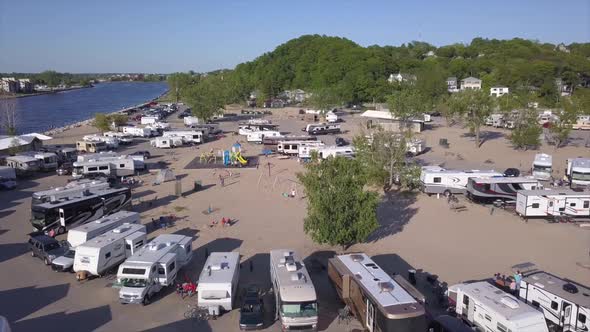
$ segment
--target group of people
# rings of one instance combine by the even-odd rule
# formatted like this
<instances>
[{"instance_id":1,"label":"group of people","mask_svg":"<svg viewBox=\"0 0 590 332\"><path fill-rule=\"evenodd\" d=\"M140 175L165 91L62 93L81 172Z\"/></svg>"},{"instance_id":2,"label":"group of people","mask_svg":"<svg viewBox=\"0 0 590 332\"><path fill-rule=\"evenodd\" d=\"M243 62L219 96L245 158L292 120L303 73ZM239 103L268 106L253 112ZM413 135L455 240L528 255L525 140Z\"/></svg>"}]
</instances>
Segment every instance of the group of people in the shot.
<instances>
[{"instance_id":1,"label":"group of people","mask_svg":"<svg viewBox=\"0 0 590 332\"><path fill-rule=\"evenodd\" d=\"M515 274L511 276L507 276L499 273L494 274L494 280L497 285L502 288L508 290L513 295L518 296L519 292L520 285L522 278L522 274L518 269Z\"/></svg>"}]
</instances>

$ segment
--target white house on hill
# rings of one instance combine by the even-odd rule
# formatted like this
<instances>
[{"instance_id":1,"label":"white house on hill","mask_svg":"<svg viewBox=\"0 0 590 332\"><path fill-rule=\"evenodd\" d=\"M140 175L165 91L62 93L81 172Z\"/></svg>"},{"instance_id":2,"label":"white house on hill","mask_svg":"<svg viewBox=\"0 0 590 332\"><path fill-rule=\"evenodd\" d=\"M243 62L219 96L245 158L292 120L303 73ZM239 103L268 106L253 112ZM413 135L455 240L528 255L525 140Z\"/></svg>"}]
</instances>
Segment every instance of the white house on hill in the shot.
<instances>
[{"instance_id":1,"label":"white house on hill","mask_svg":"<svg viewBox=\"0 0 590 332\"><path fill-rule=\"evenodd\" d=\"M461 83L460 90L469 90L467 89L476 90L480 90L481 88L482 81L480 79L473 77L469 77L462 80L461 79Z\"/></svg>"},{"instance_id":2,"label":"white house on hill","mask_svg":"<svg viewBox=\"0 0 590 332\"><path fill-rule=\"evenodd\" d=\"M499 97L509 93L509 88L507 87L491 87L490 90L490 96Z\"/></svg>"}]
</instances>

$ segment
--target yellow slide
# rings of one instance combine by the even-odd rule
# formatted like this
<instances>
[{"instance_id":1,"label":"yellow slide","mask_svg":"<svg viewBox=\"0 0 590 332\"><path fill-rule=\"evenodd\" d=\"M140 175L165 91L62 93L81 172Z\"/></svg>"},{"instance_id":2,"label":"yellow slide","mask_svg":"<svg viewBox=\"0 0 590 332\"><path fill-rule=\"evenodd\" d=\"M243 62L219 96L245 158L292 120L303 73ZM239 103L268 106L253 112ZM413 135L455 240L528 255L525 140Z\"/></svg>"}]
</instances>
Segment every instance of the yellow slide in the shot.
<instances>
[{"instance_id":1,"label":"yellow slide","mask_svg":"<svg viewBox=\"0 0 590 332\"><path fill-rule=\"evenodd\" d=\"M247 160L242 157L240 153L237 153L236 158L236 160L242 164L242 165L246 165L248 162Z\"/></svg>"}]
</instances>

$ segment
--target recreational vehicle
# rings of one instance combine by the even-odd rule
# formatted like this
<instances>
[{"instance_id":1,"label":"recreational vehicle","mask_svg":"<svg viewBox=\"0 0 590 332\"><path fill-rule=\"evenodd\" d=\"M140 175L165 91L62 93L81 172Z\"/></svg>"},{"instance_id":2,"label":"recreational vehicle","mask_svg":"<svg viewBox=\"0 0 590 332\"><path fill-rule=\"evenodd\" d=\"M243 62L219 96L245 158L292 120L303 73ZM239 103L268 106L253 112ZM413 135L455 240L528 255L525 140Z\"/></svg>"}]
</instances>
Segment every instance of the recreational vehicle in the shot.
<instances>
[{"instance_id":1,"label":"recreational vehicle","mask_svg":"<svg viewBox=\"0 0 590 332\"><path fill-rule=\"evenodd\" d=\"M119 146L119 142L118 138L114 137L107 137L94 134L92 135L87 135L83 136L83 140L89 142L103 142L107 145L107 149L117 149Z\"/></svg>"},{"instance_id":2,"label":"recreational vehicle","mask_svg":"<svg viewBox=\"0 0 590 332\"><path fill-rule=\"evenodd\" d=\"M572 129L577 130L590 130L590 115L578 115L577 118L576 123L572 124Z\"/></svg>"},{"instance_id":3,"label":"recreational vehicle","mask_svg":"<svg viewBox=\"0 0 590 332\"><path fill-rule=\"evenodd\" d=\"M196 131L202 132L203 137L204 139L209 136L210 132L210 127L206 125L194 125L189 127L191 130Z\"/></svg>"},{"instance_id":4,"label":"recreational vehicle","mask_svg":"<svg viewBox=\"0 0 590 332\"><path fill-rule=\"evenodd\" d=\"M197 290L198 298L198 306L207 308L210 315L217 316L224 312L231 311L237 298L240 266L240 258L238 252L214 252L209 255L199 277Z\"/></svg>"},{"instance_id":5,"label":"recreational vehicle","mask_svg":"<svg viewBox=\"0 0 590 332\"><path fill-rule=\"evenodd\" d=\"M548 328L542 313L513 296L508 294L487 282L483 281L467 284L467 283L450 286L448 290L448 295L450 306L464 321L482 331L517 332L548 332Z\"/></svg>"},{"instance_id":6,"label":"recreational vehicle","mask_svg":"<svg viewBox=\"0 0 590 332\"><path fill-rule=\"evenodd\" d=\"M170 124L165 122L155 122L144 126L147 128L151 130L152 134L157 133L161 133L161 132L170 128Z\"/></svg>"},{"instance_id":7,"label":"recreational vehicle","mask_svg":"<svg viewBox=\"0 0 590 332\"><path fill-rule=\"evenodd\" d=\"M586 188L590 187L590 158L582 158L580 157L578 158L567 159L567 165L565 173L567 179L570 183L570 186L573 188L579 187Z\"/></svg>"},{"instance_id":8,"label":"recreational vehicle","mask_svg":"<svg viewBox=\"0 0 590 332\"><path fill-rule=\"evenodd\" d=\"M103 152L88 154L84 154L77 156L77 162L81 162L96 161L100 160L105 159L115 158L120 156L120 154L116 152L110 151L103 151Z\"/></svg>"},{"instance_id":9,"label":"recreational vehicle","mask_svg":"<svg viewBox=\"0 0 590 332\"><path fill-rule=\"evenodd\" d=\"M341 300L351 308L352 312L366 330L370 332L377 331L387 332L402 331L427 331L427 324L426 313L422 303L417 298L423 299L422 295L412 286L402 278L393 279L363 252L336 256L328 260L328 276Z\"/></svg>"},{"instance_id":10,"label":"recreational vehicle","mask_svg":"<svg viewBox=\"0 0 590 332\"><path fill-rule=\"evenodd\" d=\"M469 178L474 177L482 178L485 177L502 177L504 174L491 170L457 170L435 169L423 169L420 178L422 191L427 194L443 194L446 196L453 194L462 194L466 192L467 183Z\"/></svg>"},{"instance_id":11,"label":"recreational vehicle","mask_svg":"<svg viewBox=\"0 0 590 332\"><path fill-rule=\"evenodd\" d=\"M179 270L191 260L192 256L192 238L188 236L173 234L161 234L145 246L137 251L119 266L117 276L118 281L121 285L119 292L119 301L122 303L141 303L145 305L149 303L151 298L162 289L173 284Z\"/></svg>"},{"instance_id":12,"label":"recreational vehicle","mask_svg":"<svg viewBox=\"0 0 590 332\"><path fill-rule=\"evenodd\" d=\"M330 123L335 123L339 121L339 119L337 115L333 112L328 112L325 117L327 122Z\"/></svg>"},{"instance_id":13,"label":"recreational vehicle","mask_svg":"<svg viewBox=\"0 0 590 332\"><path fill-rule=\"evenodd\" d=\"M31 174L40 170L40 161L36 158L30 156L22 155L17 155L15 156L10 156L6 157L6 166L14 168L17 175L27 175Z\"/></svg>"},{"instance_id":14,"label":"recreational vehicle","mask_svg":"<svg viewBox=\"0 0 590 332\"><path fill-rule=\"evenodd\" d=\"M105 137L115 138L118 139L121 144L129 144L133 142L133 136L129 134L118 132L108 131L110 132L104 132L103 135Z\"/></svg>"},{"instance_id":15,"label":"recreational vehicle","mask_svg":"<svg viewBox=\"0 0 590 332\"><path fill-rule=\"evenodd\" d=\"M533 178L521 177L493 177L489 178L469 178L467 185L467 197L473 201L482 202L492 202L498 200L516 200L517 191L522 190L533 190L542 189L543 187L539 181Z\"/></svg>"},{"instance_id":16,"label":"recreational vehicle","mask_svg":"<svg viewBox=\"0 0 590 332\"><path fill-rule=\"evenodd\" d=\"M525 275L520 282L519 295L521 299L543 313L547 322L550 327L556 327L556 330L567 332L570 331L575 332L590 331L590 289L586 287L568 280L557 277L542 271L536 271Z\"/></svg>"},{"instance_id":17,"label":"recreational vehicle","mask_svg":"<svg viewBox=\"0 0 590 332\"><path fill-rule=\"evenodd\" d=\"M178 137L182 138L184 142L198 144L204 143L204 135L202 131L165 131L162 137Z\"/></svg>"},{"instance_id":18,"label":"recreational vehicle","mask_svg":"<svg viewBox=\"0 0 590 332\"><path fill-rule=\"evenodd\" d=\"M305 266L298 255L292 249L278 249L270 251L270 272L273 291L275 298L275 319L279 319L282 327L282 331L298 330L313 331L317 331L318 317L318 308L317 297L313 283Z\"/></svg>"},{"instance_id":19,"label":"recreational vehicle","mask_svg":"<svg viewBox=\"0 0 590 332\"><path fill-rule=\"evenodd\" d=\"M257 131L247 134L247 141L249 142L261 144L264 138L267 137L277 137L281 136L281 133L277 131L272 131L268 130L270 131Z\"/></svg>"},{"instance_id":20,"label":"recreational vehicle","mask_svg":"<svg viewBox=\"0 0 590 332\"><path fill-rule=\"evenodd\" d=\"M52 201L56 201L62 199L70 197L70 198L82 196L85 191L98 191L107 189L111 186L108 182L99 180L81 180L69 183L67 185L33 193L31 205L36 205Z\"/></svg>"},{"instance_id":21,"label":"recreational vehicle","mask_svg":"<svg viewBox=\"0 0 590 332\"><path fill-rule=\"evenodd\" d=\"M568 215L574 217L586 218L590 217L590 192L584 191L578 191L563 189L557 189L553 190L521 190L517 192L516 205L516 210L517 214L523 217L542 217Z\"/></svg>"},{"instance_id":22,"label":"recreational vehicle","mask_svg":"<svg viewBox=\"0 0 590 332\"><path fill-rule=\"evenodd\" d=\"M135 167L136 161L132 158L125 156L119 156L121 157L109 158L105 158L96 161L74 162L73 165L72 177L76 178L80 178L84 176L91 176L95 174L103 174L106 176L115 176L120 177L133 175L135 172Z\"/></svg>"},{"instance_id":23,"label":"recreational vehicle","mask_svg":"<svg viewBox=\"0 0 590 332\"><path fill-rule=\"evenodd\" d=\"M76 143L76 147L77 151L81 152L92 153L96 153L107 150L107 146L105 142L99 142L101 141L95 142L79 141L77 142Z\"/></svg>"},{"instance_id":24,"label":"recreational vehicle","mask_svg":"<svg viewBox=\"0 0 590 332\"><path fill-rule=\"evenodd\" d=\"M278 127L278 125L267 123L243 123L238 125L238 134L241 135L246 136L251 133L255 132L264 131L277 131Z\"/></svg>"},{"instance_id":25,"label":"recreational vehicle","mask_svg":"<svg viewBox=\"0 0 590 332\"><path fill-rule=\"evenodd\" d=\"M303 140L305 141L282 141L278 142L277 147L277 152L283 154L291 155L295 155L299 154L300 147L307 146L309 147L314 146L316 147L325 145L322 141L317 140L311 141Z\"/></svg>"},{"instance_id":26,"label":"recreational vehicle","mask_svg":"<svg viewBox=\"0 0 590 332\"><path fill-rule=\"evenodd\" d=\"M86 191L82 193L80 197L70 197L32 206L31 223L35 230L40 231L48 231L52 230L60 234L64 233L68 228L74 227L97 219L103 216L111 214L127 208L131 205L131 190L128 188L109 188L109 189L92 192Z\"/></svg>"},{"instance_id":27,"label":"recreational vehicle","mask_svg":"<svg viewBox=\"0 0 590 332\"><path fill-rule=\"evenodd\" d=\"M193 116L187 116L183 118L184 122L184 125L188 127L201 124L203 121Z\"/></svg>"},{"instance_id":28,"label":"recreational vehicle","mask_svg":"<svg viewBox=\"0 0 590 332\"><path fill-rule=\"evenodd\" d=\"M329 157L336 157L340 156L348 158L353 158L355 155L355 150L353 146L323 146L318 149L318 154L319 158L323 159L327 159Z\"/></svg>"},{"instance_id":29,"label":"recreational vehicle","mask_svg":"<svg viewBox=\"0 0 590 332\"><path fill-rule=\"evenodd\" d=\"M327 123L320 123L316 124L309 124L303 129L302 130L307 132L308 134L313 135L314 135L336 134L341 132L341 129L339 124Z\"/></svg>"},{"instance_id":30,"label":"recreational vehicle","mask_svg":"<svg viewBox=\"0 0 590 332\"><path fill-rule=\"evenodd\" d=\"M72 269L74 262L75 252L75 248L84 243L100 235L125 224L140 224L140 216L138 212L120 211L111 215L103 217L94 221L69 230L67 237L67 241L69 246L68 250L64 255L52 260L52 269L59 272L68 271Z\"/></svg>"},{"instance_id":31,"label":"recreational vehicle","mask_svg":"<svg viewBox=\"0 0 590 332\"><path fill-rule=\"evenodd\" d=\"M122 133L137 137L148 137L152 136L152 130L148 128L137 127L129 126L124 126L126 127L122 127Z\"/></svg>"},{"instance_id":32,"label":"recreational vehicle","mask_svg":"<svg viewBox=\"0 0 590 332\"><path fill-rule=\"evenodd\" d=\"M169 137L157 137L151 140L150 143L151 146L159 148L173 148L177 147L182 146L184 145L184 141L182 137L179 137L171 136Z\"/></svg>"},{"instance_id":33,"label":"recreational vehicle","mask_svg":"<svg viewBox=\"0 0 590 332\"><path fill-rule=\"evenodd\" d=\"M17 184L16 179L16 173L14 168L6 166L0 166L0 189L12 189L16 188Z\"/></svg>"},{"instance_id":34,"label":"recreational vehicle","mask_svg":"<svg viewBox=\"0 0 590 332\"><path fill-rule=\"evenodd\" d=\"M142 116L140 121L141 125L146 125L155 123L159 121L160 119L160 117L158 116Z\"/></svg>"},{"instance_id":35,"label":"recreational vehicle","mask_svg":"<svg viewBox=\"0 0 590 332\"><path fill-rule=\"evenodd\" d=\"M78 246L75 251L73 271L77 273L76 277L79 280L85 279L89 276L101 276L108 271L122 263L126 258L130 257L143 247L147 241L146 230L146 226L139 224L125 224L98 236Z\"/></svg>"},{"instance_id":36,"label":"recreational vehicle","mask_svg":"<svg viewBox=\"0 0 590 332\"><path fill-rule=\"evenodd\" d=\"M552 156L544 153L539 153L541 154L536 154L534 160L532 164L532 174L534 178L539 180L546 181L550 180L552 176Z\"/></svg>"},{"instance_id":37,"label":"recreational vehicle","mask_svg":"<svg viewBox=\"0 0 590 332\"><path fill-rule=\"evenodd\" d=\"M267 137L263 138L263 140L262 144L267 145L277 145L281 142L289 142L298 141L311 142L316 141L319 139L315 136L303 135L305 136L285 136L271 137Z\"/></svg>"},{"instance_id":38,"label":"recreational vehicle","mask_svg":"<svg viewBox=\"0 0 590 332\"><path fill-rule=\"evenodd\" d=\"M18 155L32 157L39 160L39 169L42 171L55 171L58 167L58 157L56 153L50 152L25 152Z\"/></svg>"}]
</instances>

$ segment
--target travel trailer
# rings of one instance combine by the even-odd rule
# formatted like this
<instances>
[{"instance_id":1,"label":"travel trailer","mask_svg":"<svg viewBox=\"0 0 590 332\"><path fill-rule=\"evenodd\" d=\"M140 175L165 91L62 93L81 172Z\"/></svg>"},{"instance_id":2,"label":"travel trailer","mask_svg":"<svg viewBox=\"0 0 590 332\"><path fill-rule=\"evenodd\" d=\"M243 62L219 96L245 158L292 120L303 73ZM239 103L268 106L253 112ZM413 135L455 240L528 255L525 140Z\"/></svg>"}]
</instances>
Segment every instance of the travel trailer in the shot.
<instances>
[{"instance_id":1,"label":"travel trailer","mask_svg":"<svg viewBox=\"0 0 590 332\"><path fill-rule=\"evenodd\" d=\"M141 125L146 125L155 123L159 121L160 119L160 117L158 116L142 116L140 121Z\"/></svg>"},{"instance_id":2,"label":"travel trailer","mask_svg":"<svg viewBox=\"0 0 590 332\"><path fill-rule=\"evenodd\" d=\"M182 137L179 137L172 136L168 137L157 137L151 140L150 143L151 146L159 148L172 148L179 147L184 145L184 141Z\"/></svg>"},{"instance_id":3,"label":"travel trailer","mask_svg":"<svg viewBox=\"0 0 590 332\"><path fill-rule=\"evenodd\" d=\"M217 316L224 312L231 311L238 296L238 287L240 267L240 258L238 252L214 252L209 255L199 276L197 291L198 297L197 301L199 307L207 308L210 315Z\"/></svg>"},{"instance_id":4,"label":"travel trailer","mask_svg":"<svg viewBox=\"0 0 590 332\"><path fill-rule=\"evenodd\" d=\"M162 136L163 137L178 137L182 138L184 142L191 144L199 144L204 143L204 135L202 131L165 131Z\"/></svg>"},{"instance_id":5,"label":"travel trailer","mask_svg":"<svg viewBox=\"0 0 590 332\"><path fill-rule=\"evenodd\" d=\"M262 144L267 145L277 145L281 142L287 142L300 141L309 142L318 141L318 140L317 136L313 136L305 135L303 136L285 136L271 137L267 137L263 138L263 140Z\"/></svg>"},{"instance_id":6,"label":"travel trailer","mask_svg":"<svg viewBox=\"0 0 590 332\"><path fill-rule=\"evenodd\" d=\"M85 191L98 191L110 188L110 184L108 182L100 180L81 180L69 183L62 187L58 187L33 193L31 205L36 205L52 201L56 201L64 198L73 197L81 197Z\"/></svg>"},{"instance_id":7,"label":"travel trailer","mask_svg":"<svg viewBox=\"0 0 590 332\"><path fill-rule=\"evenodd\" d=\"M161 133L161 132L170 128L170 124L165 122L155 122L144 126L152 131L152 135Z\"/></svg>"},{"instance_id":8,"label":"travel trailer","mask_svg":"<svg viewBox=\"0 0 590 332\"><path fill-rule=\"evenodd\" d=\"M107 149L117 149L119 146L119 142L118 138L114 137L107 137L94 134L92 135L87 135L83 136L83 140L89 142L103 142L107 145Z\"/></svg>"},{"instance_id":9,"label":"travel trailer","mask_svg":"<svg viewBox=\"0 0 590 332\"><path fill-rule=\"evenodd\" d=\"M339 121L339 119L337 115L333 112L328 112L325 117L327 122L330 123L335 123Z\"/></svg>"},{"instance_id":10,"label":"travel trailer","mask_svg":"<svg viewBox=\"0 0 590 332\"><path fill-rule=\"evenodd\" d=\"M79 141L77 142L76 143L76 147L77 151L82 152L91 153L95 153L107 150L107 146L105 142L99 142L101 141L95 142Z\"/></svg>"},{"instance_id":11,"label":"travel trailer","mask_svg":"<svg viewBox=\"0 0 590 332\"><path fill-rule=\"evenodd\" d=\"M190 127L192 126L201 124L203 121L198 119L197 117L191 116L187 116L183 118L185 126Z\"/></svg>"},{"instance_id":12,"label":"travel trailer","mask_svg":"<svg viewBox=\"0 0 590 332\"><path fill-rule=\"evenodd\" d=\"M73 165L72 177L77 178L97 174L103 174L106 176L118 176L116 177L129 176L135 174L135 167L136 161L132 158L125 156L119 156L121 157L109 158L104 158L96 161L74 162Z\"/></svg>"},{"instance_id":13,"label":"travel trailer","mask_svg":"<svg viewBox=\"0 0 590 332\"><path fill-rule=\"evenodd\" d=\"M16 172L14 168L6 166L0 166L0 189L12 189L16 188L17 184L16 179Z\"/></svg>"},{"instance_id":14,"label":"travel trailer","mask_svg":"<svg viewBox=\"0 0 590 332\"><path fill-rule=\"evenodd\" d=\"M570 183L570 185L573 188L581 187L579 188L590 188L590 158L582 158L580 157L578 158L567 159L567 164L565 172L565 176Z\"/></svg>"},{"instance_id":15,"label":"travel trailer","mask_svg":"<svg viewBox=\"0 0 590 332\"><path fill-rule=\"evenodd\" d=\"M129 257L119 266L117 276L118 281L121 285L119 292L119 301L122 303L137 303L148 304L153 296L167 286L173 285L179 270L191 260L192 256L192 238L188 236L173 234L161 234L154 239L142 248L138 250Z\"/></svg>"},{"instance_id":16,"label":"travel trailer","mask_svg":"<svg viewBox=\"0 0 590 332\"><path fill-rule=\"evenodd\" d=\"M194 131L198 131L202 132L203 138L205 141L208 136L209 136L211 127L206 125L192 125L194 126L190 126L189 128Z\"/></svg>"},{"instance_id":17,"label":"travel trailer","mask_svg":"<svg viewBox=\"0 0 590 332\"><path fill-rule=\"evenodd\" d=\"M281 133L277 131L272 131L268 130L270 131L257 131L247 134L247 141L250 142L255 143L262 144L262 142L265 137L277 137L281 136Z\"/></svg>"},{"instance_id":18,"label":"travel trailer","mask_svg":"<svg viewBox=\"0 0 590 332\"><path fill-rule=\"evenodd\" d=\"M282 141L278 142L277 147L277 152L283 154L291 155L295 155L299 154L299 149L304 146L308 146L309 147L314 146L316 147L325 145L322 141L317 140L313 141L303 140L305 141Z\"/></svg>"},{"instance_id":19,"label":"travel trailer","mask_svg":"<svg viewBox=\"0 0 590 332\"><path fill-rule=\"evenodd\" d=\"M131 203L131 190L128 188L108 188L110 189L96 191L92 192L88 191L83 192L79 197L68 197L37 205L31 206L31 223L35 230L48 232L52 230L60 234L64 233L68 228L74 227L97 219L103 216L111 214L130 207Z\"/></svg>"},{"instance_id":20,"label":"travel trailer","mask_svg":"<svg viewBox=\"0 0 590 332\"><path fill-rule=\"evenodd\" d=\"M516 210L517 214L523 217L543 217L567 215L574 217L590 217L590 192L584 191L578 191L563 189L554 189L552 190L521 190L517 192L516 205Z\"/></svg>"},{"instance_id":21,"label":"travel trailer","mask_svg":"<svg viewBox=\"0 0 590 332\"><path fill-rule=\"evenodd\" d=\"M120 144L129 144L133 142L133 137L132 135L120 132L108 131L110 132L104 132L103 135L104 137L115 138L119 141Z\"/></svg>"},{"instance_id":22,"label":"travel trailer","mask_svg":"<svg viewBox=\"0 0 590 332\"><path fill-rule=\"evenodd\" d=\"M297 155L300 161L307 161L311 159L314 151L318 153L318 158L319 156L319 150L324 147L324 146L323 142L322 144L313 144L309 145L307 144L303 144L299 145L298 151Z\"/></svg>"},{"instance_id":23,"label":"travel trailer","mask_svg":"<svg viewBox=\"0 0 590 332\"><path fill-rule=\"evenodd\" d=\"M468 283L453 285L448 288L448 297L450 306L464 321L482 331L495 331L506 332L510 331L519 332L548 332L547 324L541 312L513 296L508 294L487 282L483 281L466 284Z\"/></svg>"},{"instance_id":24,"label":"travel trailer","mask_svg":"<svg viewBox=\"0 0 590 332\"><path fill-rule=\"evenodd\" d=\"M530 273L525 274L520 282L519 295L521 299L543 313L548 325L556 331L573 332L590 331L590 298L590 289L586 287L566 279L563 279L542 271L535 271Z\"/></svg>"},{"instance_id":25,"label":"travel trailer","mask_svg":"<svg viewBox=\"0 0 590 332\"><path fill-rule=\"evenodd\" d=\"M329 157L336 157L340 156L349 158L353 158L355 155L355 150L353 146L323 146L318 149L318 157L322 159L326 159Z\"/></svg>"},{"instance_id":26,"label":"travel trailer","mask_svg":"<svg viewBox=\"0 0 590 332\"><path fill-rule=\"evenodd\" d=\"M504 127L505 122L504 119L504 115L502 114L492 114L486 119L486 123L484 123L488 126L492 126L496 128Z\"/></svg>"},{"instance_id":27,"label":"travel trailer","mask_svg":"<svg viewBox=\"0 0 590 332\"><path fill-rule=\"evenodd\" d=\"M544 153L539 153L541 154L536 154L534 160L532 164L532 174L534 178L539 180L546 181L551 180L552 174L552 156Z\"/></svg>"},{"instance_id":28,"label":"travel trailer","mask_svg":"<svg viewBox=\"0 0 590 332\"><path fill-rule=\"evenodd\" d=\"M341 300L351 308L353 314L367 331L380 331L384 332L405 331L427 331L427 324L426 313L422 303L423 297L417 290L401 277L393 279L364 253L353 253L351 254L338 255L328 260L328 276Z\"/></svg>"},{"instance_id":29,"label":"travel trailer","mask_svg":"<svg viewBox=\"0 0 590 332\"><path fill-rule=\"evenodd\" d=\"M18 154L25 156L32 157L39 160L39 169L42 171L55 171L58 167L58 157L56 153L50 152L25 152Z\"/></svg>"},{"instance_id":30,"label":"travel trailer","mask_svg":"<svg viewBox=\"0 0 590 332\"><path fill-rule=\"evenodd\" d=\"M482 202L492 202L498 200L516 200L517 191L524 190L533 190L542 189L543 187L539 181L535 179L526 177L490 177L488 178L469 178L468 180L466 192L467 197L473 201Z\"/></svg>"},{"instance_id":31,"label":"travel trailer","mask_svg":"<svg viewBox=\"0 0 590 332\"><path fill-rule=\"evenodd\" d=\"M464 194L466 190L468 179L474 177L482 178L485 177L503 177L503 174L492 170L462 170L430 169L423 169L420 178L422 190L424 193L431 194L443 194L447 196L451 194Z\"/></svg>"},{"instance_id":32,"label":"travel trailer","mask_svg":"<svg viewBox=\"0 0 590 332\"><path fill-rule=\"evenodd\" d=\"M138 212L120 211L111 215L103 217L92 222L84 224L69 230L67 237L69 248L65 254L52 260L52 270L59 272L70 271L73 267L76 247L100 235L125 224L140 224L140 216Z\"/></svg>"},{"instance_id":33,"label":"travel trailer","mask_svg":"<svg viewBox=\"0 0 590 332\"><path fill-rule=\"evenodd\" d=\"M255 132L264 131L277 131L279 126L274 124L266 123L241 123L238 127L238 134L241 135L246 136L251 133Z\"/></svg>"},{"instance_id":34,"label":"travel trailer","mask_svg":"<svg viewBox=\"0 0 590 332\"><path fill-rule=\"evenodd\" d=\"M124 126L126 127L121 127L122 133L130 135L136 137L151 137L152 135L152 130L148 128L137 127L129 126Z\"/></svg>"},{"instance_id":35,"label":"travel trailer","mask_svg":"<svg viewBox=\"0 0 590 332\"><path fill-rule=\"evenodd\" d=\"M317 331L318 317L318 308L317 297L313 283L305 266L299 256L292 249L278 249L270 251L270 272L273 291L275 298L275 319L279 320L284 331L294 330Z\"/></svg>"},{"instance_id":36,"label":"travel trailer","mask_svg":"<svg viewBox=\"0 0 590 332\"><path fill-rule=\"evenodd\" d=\"M14 168L17 175L29 175L36 172L40 170L40 166L41 162L36 158L30 156L20 155L10 156L6 157L6 166Z\"/></svg>"},{"instance_id":37,"label":"travel trailer","mask_svg":"<svg viewBox=\"0 0 590 332\"><path fill-rule=\"evenodd\" d=\"M572 124L572 129L577 130L590 130L590 115L578 115L577 118L576 123Z\"/></svg>"},{"instance_id":38,"label":"travel trailer","mask_svg":"<svg viewBox=\"0 0 590 332\"><path fill-rule=\"evenodd\" d=\"M115 158L122 156L119 153L111 151L103 151L103 152L88 154L84 154L77 156L77 162L99 161L99 160Z\"/></svg>"},{"instance_id":39,"label":"travel trailer","mask_svg":"<svg viewBox=\"0 0 590 332\"><path fill-rule=\"evenodd\" d=\"M74 260L73 271L77 273L75 278L82 280L90 276L101 276L110 270L122 263L126 258L130 257L143 247L147 241L147 234L145 225L137 224L125 224L98 236L76 247Z\"/></svg>"},{"instance_id":40,"label":"travel trailer","mask_svg":"<svg viewBox=\"0 0 590 332\"><path fill-rule=\"evenodd\" d=\"M314 135L336 134L341 132L341 129L339 124L327 123L320 123L316 124L309 124L303 129L302 130L307 132L308 134L313 135Z\"/></svg>"}]
</instances>

